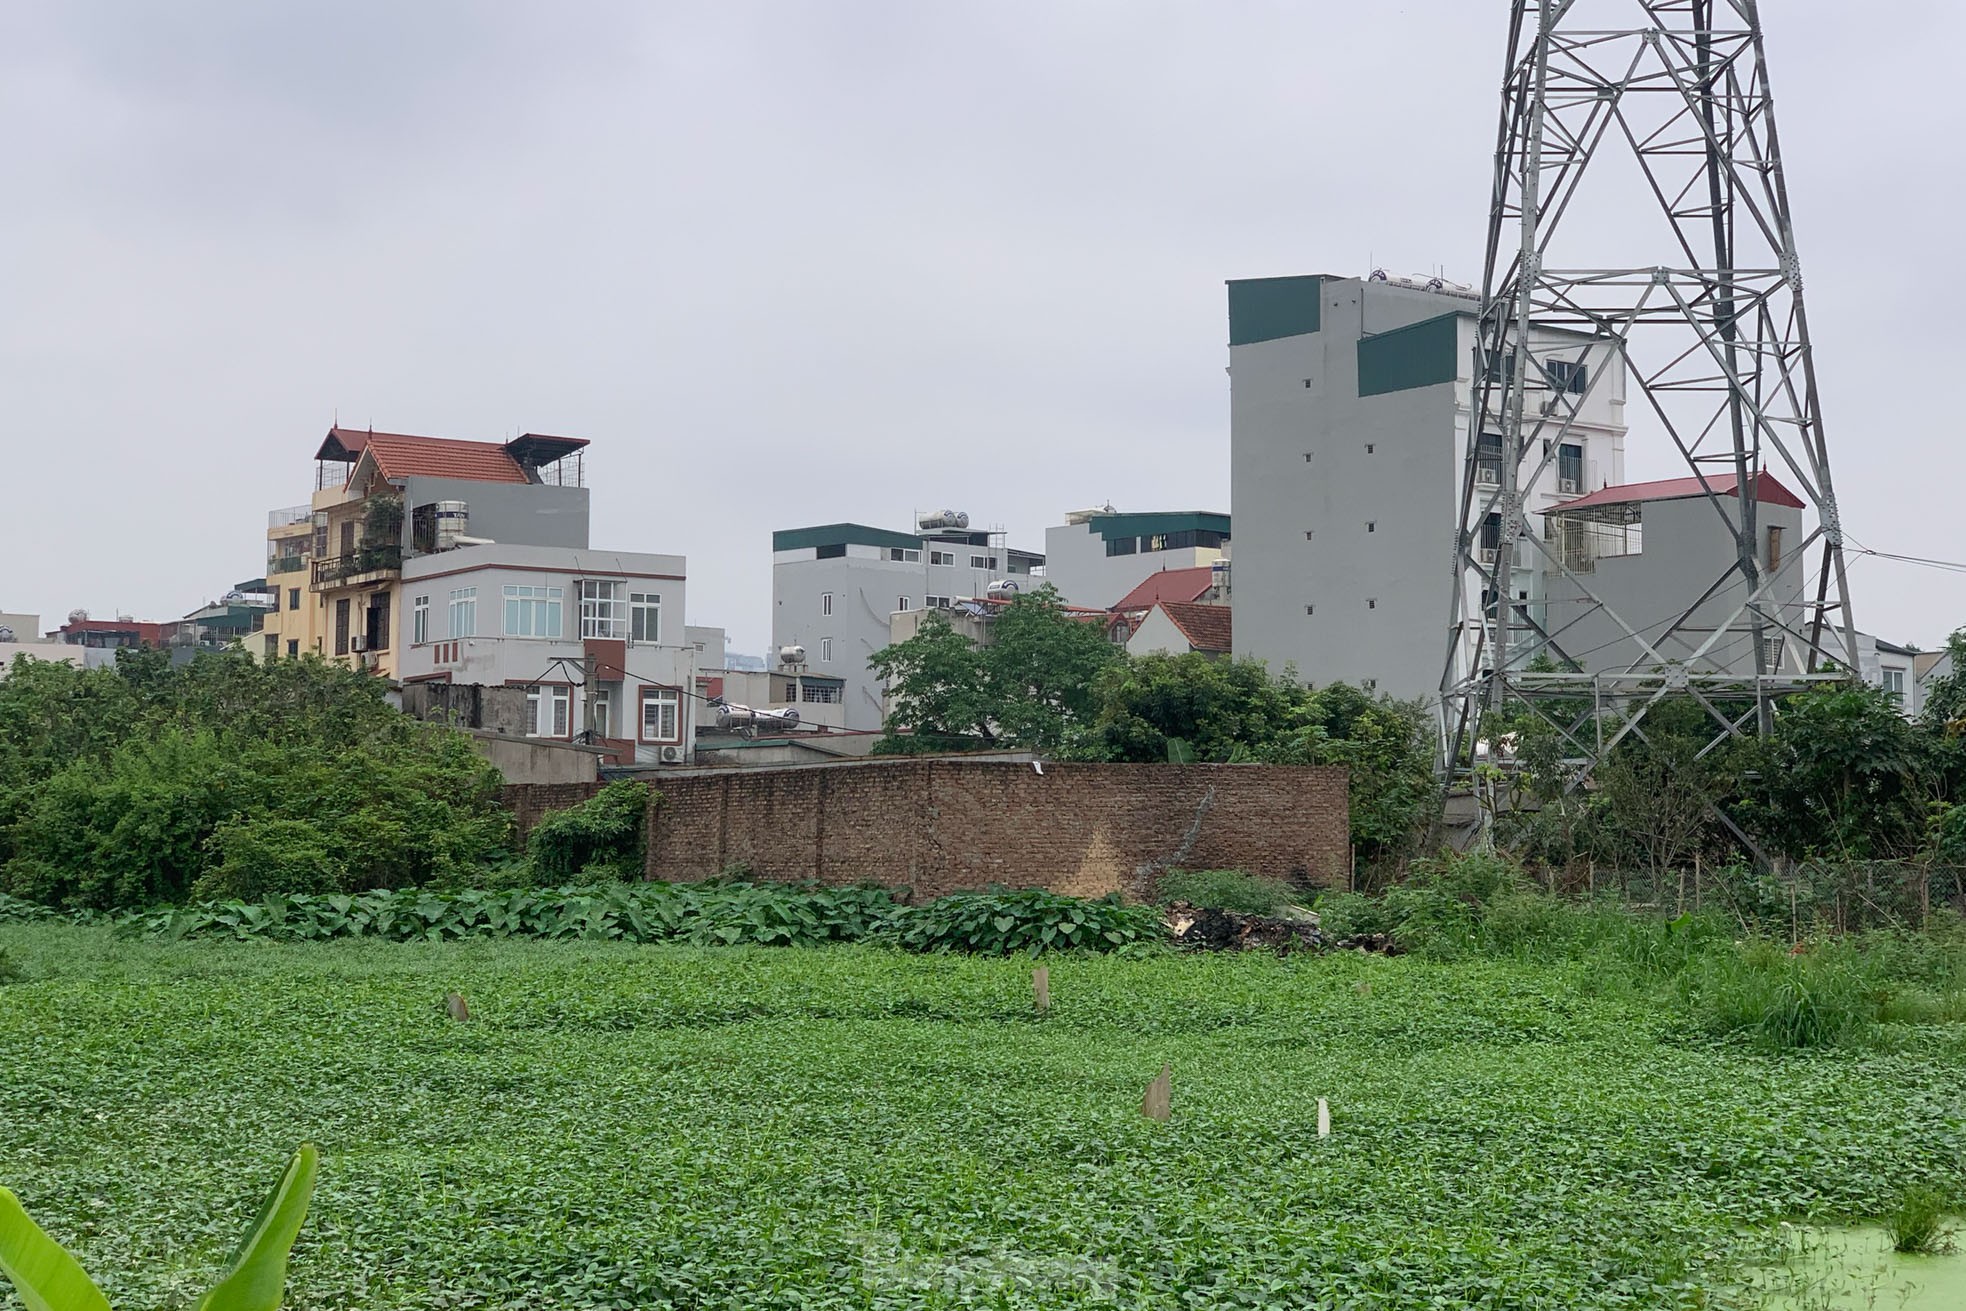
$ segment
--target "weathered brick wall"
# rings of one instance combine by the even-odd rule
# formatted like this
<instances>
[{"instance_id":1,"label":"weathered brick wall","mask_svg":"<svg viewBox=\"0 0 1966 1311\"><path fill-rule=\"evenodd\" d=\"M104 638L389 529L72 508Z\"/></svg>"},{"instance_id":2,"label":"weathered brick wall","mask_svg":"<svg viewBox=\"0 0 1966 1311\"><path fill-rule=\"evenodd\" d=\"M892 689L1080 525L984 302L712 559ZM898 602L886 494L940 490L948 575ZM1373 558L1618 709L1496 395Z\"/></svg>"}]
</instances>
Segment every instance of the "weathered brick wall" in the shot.
<instances>
[{"instance_id":1,"label":"weathered brick wall","mask_svg":"<svg viewBox=\"0 0 1966 1311\"><path fill-rule=\"evenodd\" d=\"M522 840L545 815L581 804L596 794L601 786L598 782L545 784L506 784L500 788L500 799L503 806L513 813L515 837Z\"/></svg>"},{"instance_id":2,"label":"weathered brick wall","mask_svg":"<svg viewBox=\"0 0 1966 1311\"><path fill-rule=\"evenodd\" d=\"M932 760L872 761L839 766L668 776L658 781L659 802L651 807L648 873L653 878L688 880L710 877L739 861L763 877L843 884L866 881L913 889L917 899L992 885L1036 886L1087 897L1118 891L1145 898L1162 869L1232 868L1324 887L1344 883L1349 867L1346 772L1339 769L1259 766L1046 764L1041 775L1027 762Z\"/></svg>"}]
</instances>

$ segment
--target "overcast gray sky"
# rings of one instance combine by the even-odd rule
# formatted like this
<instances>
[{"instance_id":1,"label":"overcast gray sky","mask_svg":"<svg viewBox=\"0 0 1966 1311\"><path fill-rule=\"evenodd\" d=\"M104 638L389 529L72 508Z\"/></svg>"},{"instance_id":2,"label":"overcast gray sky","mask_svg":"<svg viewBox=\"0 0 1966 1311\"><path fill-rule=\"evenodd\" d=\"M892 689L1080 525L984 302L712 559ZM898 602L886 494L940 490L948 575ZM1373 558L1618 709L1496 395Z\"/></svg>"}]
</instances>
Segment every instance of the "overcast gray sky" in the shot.
<instances>
[{"instance_id":1,"label":"overcast gray sky","mask_svg":"<svg viewBox=\"0 0 1966 1311\"><path fill-rule=\"evenodd\" d=\"M737 649L761 652L768 638L771 529L846 519L903 527L913 509L954 505L1040 549L1042 529L1076 505L1228 508L1225 278L1394 267L1478 280L1506 9L1502 0L1414 0L1402 5L1057 0L503 4L480 0L13 2L0 15L0 370L8 457L0 483L0 609L175 617L263 567L265 511L307 498L311 452L331 422L491 440L530 430L590 437L596 545L689 555L692 622L727 626ZM1906 0L1873 47L1848 0L1792 0L1763 6L1839 490L1848 531L1879 551L1965 560L1956 291L1966 117L1957 83L1966 5ZM1857 558L1851 575L1860 624L1884 636L1932 646L1966 620L1966 576ZM1630 476L1673 472L1633 439Z\"/></svg>"}]
</instances>

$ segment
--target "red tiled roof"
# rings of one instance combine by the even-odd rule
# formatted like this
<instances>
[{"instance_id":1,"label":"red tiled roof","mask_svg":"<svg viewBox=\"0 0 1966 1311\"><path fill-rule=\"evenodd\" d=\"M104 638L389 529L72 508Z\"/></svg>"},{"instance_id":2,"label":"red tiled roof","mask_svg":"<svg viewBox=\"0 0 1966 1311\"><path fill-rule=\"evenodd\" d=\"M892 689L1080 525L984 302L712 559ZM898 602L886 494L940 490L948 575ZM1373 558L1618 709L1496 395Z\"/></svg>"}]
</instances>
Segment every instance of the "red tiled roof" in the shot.
<instances>
[{"instance_id":1,"label":"red tiled roof","mask_svg":"<svg viewBox=\"0 0 1966 1311\"><path fill-rule=\"evenodd\" d=\"M1164 570L1151 575L1110 608L1117 611L1146 610L1161 602L1192 603L1206 593L1213 584L1213 570L1206 566Z\"/></svg>"},{"instance_id":2,"label":"red tiled roof","mask_svg":"<svg viewBox=\"0 0 1966 1311\"><path fill-rule=\"evenodd\" d=\"M1608 487L1575 500L1567 501L1553 508L1562 511L1600 506L1699 497L1706 494L1698 477L1681 478ZM1781 505L1796 509L1806 509L1804 502L1765 469L1758 476L1756 484L1757 502ZM1737 479L1733 474L1707 476L1706 482L1716 496L1730 497L1736 495Z\"/></svg>"},{"instance_id":3,"label":"red tiled roof","mask_svg":"<svg viewBox=\"0 0 1966 1311\"><path fill-rule=\"evenodd\" d=\"M1210 653L1229 653L1232 649L1232 609L1227 606L1164 601L1156 607L1167 614L1195 650Z\"/></svg>"},{"instance_id":4,"label":"red tiled roof","mask_svg":"<svg viewBox=\"0 0 1966 1311\"><path fill-rule=\"evenodd\" d=\"M373 457L384 477L393 482L412 476L443 477L476 481L526 484L531 480L506 448L497 443L436 438L377 432L364 434L367 453Z\"/></svg>"}]
</instances>

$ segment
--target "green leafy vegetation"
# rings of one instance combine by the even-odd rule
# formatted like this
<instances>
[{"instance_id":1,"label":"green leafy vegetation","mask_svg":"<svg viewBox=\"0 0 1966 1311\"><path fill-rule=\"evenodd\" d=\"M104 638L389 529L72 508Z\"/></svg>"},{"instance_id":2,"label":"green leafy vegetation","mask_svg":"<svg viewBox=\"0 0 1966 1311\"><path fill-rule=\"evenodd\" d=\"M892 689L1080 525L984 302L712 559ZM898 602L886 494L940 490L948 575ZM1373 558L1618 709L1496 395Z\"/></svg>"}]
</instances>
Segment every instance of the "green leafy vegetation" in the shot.
<instances>
[{"instance_id":1,"label":"green leafy vegetation","mask_svg":"<svg viewBox=\"0 0 1966 1311\"><path fill-rule=\"evenodd\" d=\"M262 900L198 903L130 916L122 922L126 930L183 938L209 937L303 942L347 938L376 938L400 942L487 938L579 939L647 943L674 941L700 945L818 946L825 943L879 941L925 952L1107 951L1160 935L1159 912L1125 905L1114 897L1088 902L1039 890L997 890L953 895L918 906L900 904L882 887L712 881L685 884L617 883L583 888L376 892L357 894L273 896Z\"/></svg>"},{"instance_id":2,"label":"green leafy vegetation","mask_svg":"<svg viewBox=\"0 0 1966 1311\"><path fill-rule=\"evenodd\" d=\"M1259 877L1235 870L1175 871L1162 874L1157 885L1157 898L1160 903L1185 902L1196 906L1257 915L1272 916L1305 898L1284 881Z\"/></svg>"},{"instance_id":3,"label":"green leafy vegetation","mask_svg":"<svg viewBox=\"0 0 1966 1311\"><path fill-rule=\"evenodd\" d=\"M1508 907L1551 900L1505 889L1471 915L1477 944L1456 958L1112 953L1053 957L1048 1012L1034 1010L1028 958L903 953L855 944L808 952L572 941L267 943L131 938L56 922L0 926L0 941L29 968L0 1014L0 1176L122 1307L189 1305L217 1278L259 1199L245 1187L303 1134L321 1145L321 1183L291 1265L294 1308L1283 1307L1748 1308L1741 1282L1777 1221L1883 1218L1914 1179L1957 1187L1966 1141L1966 1035L1957 1019L1902 1024L1891 1045L1810 1047L1774 1054L1690 1032L1651 969L1726 946L1698 930L1559 904L1568 936L1531 938ZM1907 941L1873 948L1899 974L1939 978L1950 947ZM1165 1061L1174 1071L1171 1123L1141 1117L1141 1090ZM452 990L469 998L470 1021L454 1022L440 1003ZM1481 888L1493 878L1450 871L1436 885ZM1332 1106L1332 1137L1316 1136L1317 1098Z\"/></svg>"},{"instance_id":4,"label":"green leafy vegetation","mask_svg":"<svg viewBox=\"0 0 1966 1311\"><path fill-rule=\"evenodd\" d=\"M195 1311L276 1311L284 1299L289 1255L307 1211L318 1167L318 1151L309 1143L297 1151L227 1263L217 1283L197 1302ZM0 1186L0 1274L4 1274L31 1311L109 1311L110 1304L79 1263L32 1220L11 1191Z\"/></svg>"},{"instance_id":5,"label":"green leafy vegetation","mask_svg":"<svg viewBox=\"0 0 1966 1311\"><path fill-rule=\"evenodd\" d=\"M1903 1253L1935 1253L1949 1250L1952 1244L1946 1221L1949 1198L1945 1190L1928 1184L1920 1184L1907 1188L1895 1207L1886 1216L1886 1225L1896 1251Z\"/></svg>"},{"instance_id":6,"label":"green leafy vegetation","mask_svg":"<svg viewBox=\"0 0 1966 1311\"><path fill-rule=\"evenodd\" d=\"M647 808L651 798L648 784L624 780L608 784L583 804L545 816L527 837L527 852L534 876L544 882L566 882L594 872L624 879L644 876Z\"/></svg>"},{"instance_id":7,"label":"green leafy vegetation","mask_svg":"<svg viewBox=\"0 0 1966 1311\"><path fill-rule=\"evenodd\" d=\"M89 669L20 659L0 686L0 890L35 902L75 909L125 910L192 897L255 897L278 892L323 893L470 881L507 838L508 818L497 806L498 775L461 734L408 720L386 703L381 679L309 658L257 665L242 654L203 657L173 669L166 652L131 651L112 668Z\"/></svg>"}]
</instances>

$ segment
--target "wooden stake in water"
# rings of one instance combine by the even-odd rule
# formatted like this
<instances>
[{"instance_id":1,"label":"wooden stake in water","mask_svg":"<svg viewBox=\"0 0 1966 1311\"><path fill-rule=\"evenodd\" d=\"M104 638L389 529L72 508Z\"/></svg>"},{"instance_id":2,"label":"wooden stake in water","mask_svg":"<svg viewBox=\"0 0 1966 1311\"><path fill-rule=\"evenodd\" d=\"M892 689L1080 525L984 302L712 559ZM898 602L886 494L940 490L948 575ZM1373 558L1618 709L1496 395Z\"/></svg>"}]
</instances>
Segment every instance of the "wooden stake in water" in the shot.
<instances>
[{"instance_id":1,"label":"wooden stake in water","mask_svg":"<svg viewBox=\"0 0 1966 1311\"><path fill-rule=\"evenodd\" d=\"M1319 1097L1317 1105L1317 1130L1319 1138L1324 1138L1330 1136L1331 1127L1330 1112L1327 1100Z\"/></svg>"},{"instance_id":2,"label":"wooden stake in water","mask_svg":"<svg viewBox=\"0 0 1966 1311\"><path fill-rule=\"evenodd\" d=\"M1041 966L1034 969L1032 979L1035 1009L1041 1014L1047 1013L1050 1003L1048 967Z\"/></svg>"},{"instance_id":3,"label":"wooden stake in water","mask_svg":"<svg viewBox=\"0 0 1966 1311\"><path fill-rule=\"evenodd\" d=\"M456 992L446 993L445 1003L452 1020L462 1023L470 1020L470 1014L467 1003L462 995Z\"/></svg>"},{"instance_id":4,"label":"wooden stake in water","mask_svg":"<svg viewBox=\"0 0 1966 1311\"><path fill-rule=\"evenodd\" d=\"M1165 1123L1171 1119L1171 1065L1164 1064L1160 1072L1148 1085L1142 1102L1142 1114L1148 1118Z\"/></svg>"}]
</instances>

